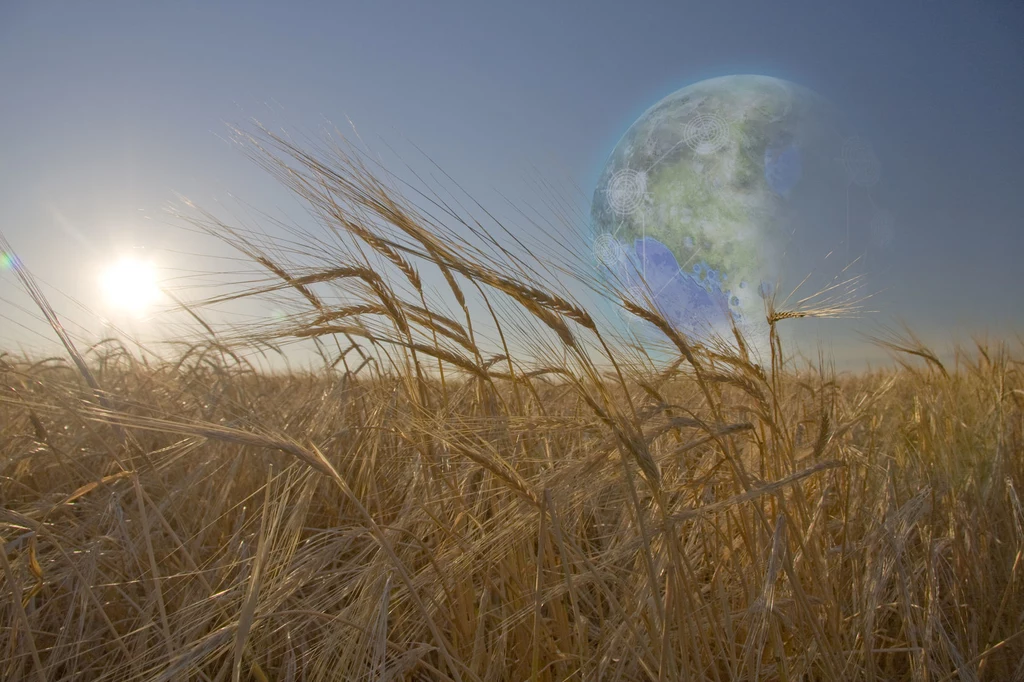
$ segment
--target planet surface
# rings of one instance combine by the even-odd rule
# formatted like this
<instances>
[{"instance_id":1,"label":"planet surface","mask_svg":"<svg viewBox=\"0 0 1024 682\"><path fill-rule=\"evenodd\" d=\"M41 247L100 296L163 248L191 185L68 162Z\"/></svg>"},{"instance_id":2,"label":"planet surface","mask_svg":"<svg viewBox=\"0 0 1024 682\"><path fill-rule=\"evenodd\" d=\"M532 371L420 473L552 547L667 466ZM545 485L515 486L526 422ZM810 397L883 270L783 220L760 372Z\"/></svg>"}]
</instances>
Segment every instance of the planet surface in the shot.
<instances>
[{"instance_id":1,"label":"planet surface","mask_svg":"<svg viewBox=\"0 0 1024 682\"><path fill-rule=\"evenodd\" d=\"M812 91L779 78L751 75L735 75L703 81L677 91L651 107L628 130L615 147L598 180L592 204L593 250L598 268L617 293L642 306L655 309L690 340L707 344L714 336L729 343L733 321L749 347L763 357L769 345L765 301L784 278L784 255L794 240L795 206L820 204L822 183L845 191L847 179L842 176L842 138L832 105ZM657 334L652 327L633 318L631 326L641 334ZM857 168L863 177L864 161Z\"/></svg>"}]
</instances>

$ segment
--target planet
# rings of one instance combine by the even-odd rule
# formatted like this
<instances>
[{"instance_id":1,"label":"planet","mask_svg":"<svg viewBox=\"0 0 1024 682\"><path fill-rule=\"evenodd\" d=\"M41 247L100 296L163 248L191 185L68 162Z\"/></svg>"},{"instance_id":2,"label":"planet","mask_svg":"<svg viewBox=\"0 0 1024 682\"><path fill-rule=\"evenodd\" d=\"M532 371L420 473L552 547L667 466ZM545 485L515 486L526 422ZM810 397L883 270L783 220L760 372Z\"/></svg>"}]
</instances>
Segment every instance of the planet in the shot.
<instances>
[{"instance_id":1,"label":"planet","mask_svg":"<svg viewBox=\"0 0 1024 682\"><path fill-rule=\"evenodd\" d=\"M600 174L591 207L594 257L602 275L620 295L653 308L691 341L708 344L714 339L730 343L734 322L749 349L762 357L767 353L769 332L765 301L786 278L787 256L795 238L814 245L813 223L824 221L834 229L850 179L844 174L843 137L833 105L811 90L781 79L756 75L733 75L698 82L663 98L633 123L617 144ZM631 326L642 335L658 335L658 330L636 318ZM867 175L865 162L852 166L861 180ZM822 205L835 210L821 214Z\"/></svg>"}]
</instances>

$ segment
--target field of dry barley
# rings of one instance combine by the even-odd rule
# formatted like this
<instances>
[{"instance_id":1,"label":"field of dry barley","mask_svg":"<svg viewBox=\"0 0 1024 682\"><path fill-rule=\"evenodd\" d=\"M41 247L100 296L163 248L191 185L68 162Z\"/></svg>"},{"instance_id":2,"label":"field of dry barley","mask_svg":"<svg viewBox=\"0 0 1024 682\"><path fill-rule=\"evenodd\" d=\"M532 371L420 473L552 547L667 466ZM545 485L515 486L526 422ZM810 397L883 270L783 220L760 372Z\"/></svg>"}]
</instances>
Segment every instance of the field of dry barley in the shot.
<instances>
[{"instance_id":1,"label":"field of dry barley","mask_svg":"<svg viewBox=\"0 0 1024 682\"><path fill-rule=\"evenodd\" d=\"M524 263L472 248L350 154L337 147L307 151L269 133L245 138L256 159L307 201L331 242L269 242L197 211L191 223L237 247L264 279L188 305L202 334L159 359L113 339L90 347L64 334L65 354L51 358L0 355L0 674L3 680L817 680L1024 680L1024 397L1023 352L999 344L964 349L945 364L909 335L880 340L893 354L892 369L841 375L788 358L775 332L770 361L757 363L742 346L704 347L678 335L652 310L620 302L663 332L670 363L651 363L641 348L614 340L601 321ZM287 299L290 313L272 323L220 329L203 321L208 306L267 296ZM314 342L324 359L322 370L268 371L251 362L253 348L275 349L292 342ZM768 310L773 325L800 324L799 317L842 313L842 303L826 300L815 308ZM442 310L421 279L425 267L440 273L453 306ZM440 199L432 206L472 231L483 229ZM26 270L23 282L43 312L53 312ZM487 303L485 320L471 312L473 296ZM529 356L512 340L537 338Z\"/></svg>"}]
</instances>

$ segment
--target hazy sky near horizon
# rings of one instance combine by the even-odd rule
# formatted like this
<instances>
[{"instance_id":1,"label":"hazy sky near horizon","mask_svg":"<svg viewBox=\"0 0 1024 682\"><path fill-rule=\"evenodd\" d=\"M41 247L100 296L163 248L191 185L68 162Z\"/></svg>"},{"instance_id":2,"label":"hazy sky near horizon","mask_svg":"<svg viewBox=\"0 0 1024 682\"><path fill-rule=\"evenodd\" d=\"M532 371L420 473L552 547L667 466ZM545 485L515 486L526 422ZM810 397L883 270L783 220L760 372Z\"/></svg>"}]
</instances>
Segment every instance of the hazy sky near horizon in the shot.
<instances>
[{"instance_id":1,"label":"hazy sky near horizon","mask_svg":"<svg viewBox=\"0 0 1024 682\"><path fill-rule=\"evenodd\" d=\"M225 140L226 124L269 116L283 124L314 131L324 121L352 120L366 136L413 142L471 192L515 183L526 165L550 166L590 194L610 150L637 116L670 92L708 77L753 72L792 80L832 100L877 151L883 171L881 193L896 219L887 272L874 282L879 323L902 318L929 341L970 333L1007 334L1024 330L1024 5L1011 0L718 0L697 2L221 2L0 3L0 227L32 270L50 285L94 306L96 272L118 253L142 247L153 253L189 251L188 236L151 219L179 193L209 205L229 192L251 202L287 203L286 194ZM34 342L12 323L21 314L9 308L0 312L0 345ZM10 272L0 275L0 307L19 298ZM857 346L836 342L840 353L858 353Z\"/></svg>"}]
</instances>

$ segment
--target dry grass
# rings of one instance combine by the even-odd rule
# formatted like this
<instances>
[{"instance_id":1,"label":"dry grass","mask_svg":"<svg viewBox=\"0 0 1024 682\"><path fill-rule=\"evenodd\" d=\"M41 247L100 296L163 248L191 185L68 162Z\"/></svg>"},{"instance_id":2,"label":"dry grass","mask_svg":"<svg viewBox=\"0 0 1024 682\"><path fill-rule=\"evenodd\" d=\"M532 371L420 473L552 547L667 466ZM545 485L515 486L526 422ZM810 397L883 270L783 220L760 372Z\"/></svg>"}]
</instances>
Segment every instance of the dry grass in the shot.
<instances>
[{"instance_id":1,"label":"dry grass","mask_svg":"<svg viewBox=\"0 0 1024 682\"><path fill-rule=\"evenodd\" d=\"M429 203L444 220L414 206L338 146L310 154L264 131L250 141L259 161L307 199L329 237L271 244L203 215L195 222L238 247L268 273L265 283L206 301L289 294L292 313L279 324L222 330L167 361L143 363L115 342L80 351L67 337L69 360L2 356L0 367L0 561L0 677L6 680L954 680L1024 680L1022 453L1024 384L1019 361L1005 350L980 347L948 368L911 338L881 341L907 361L900 370L836 378L827 372L787 369L775 334L771 367L760 367L743 353L703 348L664 328L677 361L658 369L540 274L543 264L489 255L444 227L454 220L487 241L484 229L435 196ZM261 373L246 361L243 348L314 338L326 365L322 372ZM460 312L441 310L419 275L421 266L437 267ZM478 295L490 317L491 336L473 316L467 291ZM516 337L533 340L531 357L513 352ZM636 310L656 326L666 327L655 311Z\"/></svg>"}]
</instances>

